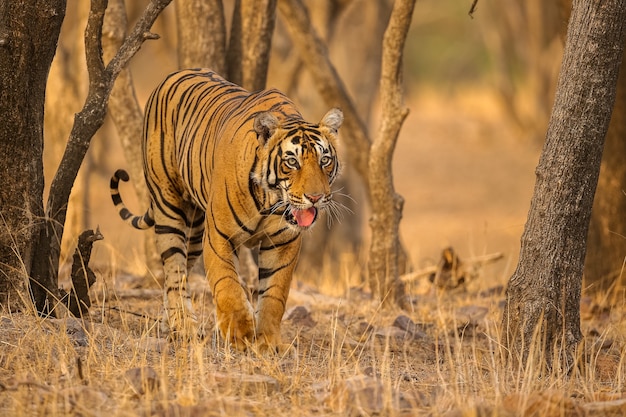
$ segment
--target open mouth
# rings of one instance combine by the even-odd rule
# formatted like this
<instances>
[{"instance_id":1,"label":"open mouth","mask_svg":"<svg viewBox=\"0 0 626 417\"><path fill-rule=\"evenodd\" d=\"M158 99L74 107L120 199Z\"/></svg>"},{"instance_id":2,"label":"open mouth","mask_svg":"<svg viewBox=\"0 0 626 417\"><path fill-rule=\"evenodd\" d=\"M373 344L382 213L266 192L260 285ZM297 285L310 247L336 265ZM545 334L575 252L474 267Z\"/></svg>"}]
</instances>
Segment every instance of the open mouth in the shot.
<instances>
[{"instance_id":1,"label":"open mouth","mask_svg":"<svg viewBox=\"0 0 626 417\"><path fill-rule=\"evenodd\" d=\"M307 209L299 209L293 208L286 213L286 220L293 225L296 225L302 228L307 228L311 226L315 221L318 215L318 211L315 207L311 207Z\"/></svg>"}]
</instances>

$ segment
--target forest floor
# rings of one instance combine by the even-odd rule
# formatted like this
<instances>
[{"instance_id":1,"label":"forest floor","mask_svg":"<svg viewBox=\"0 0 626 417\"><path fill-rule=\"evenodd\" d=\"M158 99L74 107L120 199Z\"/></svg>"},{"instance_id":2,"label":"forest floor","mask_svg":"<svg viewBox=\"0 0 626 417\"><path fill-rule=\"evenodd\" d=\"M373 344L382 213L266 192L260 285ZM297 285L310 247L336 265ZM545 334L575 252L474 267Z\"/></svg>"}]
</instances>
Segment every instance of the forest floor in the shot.
<instances>
[{"instance_id":1,"label":"forest floor","mask_svg":"<svg viewBox=\"0 0 626 417\"><path fill-rule=\"evenodd\" d=\"M155 279L146 284L139 278L147 272L134 249L141 244L140 233L129 229L117 218L108 199L107 174L90 182L91 194L99 199L91 205L91 221L99 224L106 241L95 243L92 264L99 278L92 290L93 305L86 320L71 319L45 320L28 313L0 315L0 416L250 416L343 415L510 416L587 416L626 415L626 310L622 293L583 295L580 312L585 343L580 346L579 365L568 375L538 367L514 368L501 359L506 356L499 342L505 285L517 262L519 243L531 197L539 148L508 130L489 97L470 95L435 99L425 94L411 105L412 111L399 142L394 163L396 187L406 200L402 225L403 240L417 272L436 264L443 248L451 247L466 261L499 252L503 259L476 270L473 278L454 290L435 289L424 274L407 282L408 297L405 309L382 309L359 280L365 267L360 257L346 256L338 273L312 281L296 276L283 322L282 338L292 347L281 355L269 356L231 350L215 332L214 306L204 278L194 274L191 281L194 304L209 335L203 341L169 341L158 331L163 299Z\"/></svg>"}]
</instances>

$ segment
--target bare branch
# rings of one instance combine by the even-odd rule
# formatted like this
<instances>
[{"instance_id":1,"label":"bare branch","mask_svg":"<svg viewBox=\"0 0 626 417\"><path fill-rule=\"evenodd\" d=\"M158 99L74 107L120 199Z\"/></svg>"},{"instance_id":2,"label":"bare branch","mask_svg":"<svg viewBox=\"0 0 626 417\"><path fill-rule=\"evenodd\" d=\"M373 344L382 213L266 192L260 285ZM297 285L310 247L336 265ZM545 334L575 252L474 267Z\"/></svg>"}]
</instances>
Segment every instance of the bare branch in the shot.
<instances>
[{"instance_id":1,"label":"bare branch","mask_svg":"<svg viewBox=\"0 0 626 417\"><path fill-rule=\"evenodd\" d=\"M113 59L109 63L106 68L112 78L115 79L119 73L127 64L130 60L139 50L145 40L153 39L157 39L158 35L151 33L150 29L158 16L163 10L172 0L152 0L148 5L134 28L121 46L119 51Z\"/></svg>"},{"instance_id":2,"label":"bare branch","mask_svg":"<svg viewBox=\"0 0 626 417\"><path fill-rule=\"evenodd\" d=\"M279 0L278 7L283 16L292 40L300 52L301 58L315 81L318 91L328 106L340 107L344 114L345 121L341 133L341 138L350 150L348 157L365 184L368 184L368 162L370 149L370 141L367 130L346 90L342 81L329 58L326 46L317 34L310 21L307 10L301 0Z\"/></svg>"},{"instance_id":3,"label":"bare branch","mask_svg":"<svg viewBox=\"0 0 626 417\"><path fill-rule=\"evenodd\" d=\"M91 8L89 14L85 34L85 52L88 72L89 76L90 90L97 87L92 83L100 82L104 75L105 69L102 54L101 40L102 38L102 29L105 13L107 6L108 0L92 0Z\"/></svg>"}]
</instances>

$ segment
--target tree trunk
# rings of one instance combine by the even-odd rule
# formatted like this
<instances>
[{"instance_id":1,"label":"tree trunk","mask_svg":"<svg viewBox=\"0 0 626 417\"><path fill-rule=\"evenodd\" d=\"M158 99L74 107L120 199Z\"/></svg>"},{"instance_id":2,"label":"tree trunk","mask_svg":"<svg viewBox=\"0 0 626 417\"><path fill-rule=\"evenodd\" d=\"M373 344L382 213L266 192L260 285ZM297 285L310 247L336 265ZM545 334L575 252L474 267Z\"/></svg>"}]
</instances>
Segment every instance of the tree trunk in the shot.
<instances>
[{"instance_id":1,"label":"tree trunk","mask_svg":"<svg viewBox=\"0 0 626 417\"><path fill-rule=\"evenodd\" d=\"M43 191L44 187L43 168L43 128L45 88L52 60L54 56L62 22L65 14L66 0L0 0L0 120L0 202L0 305L13 309L28 304L29 297L26 290L38 239L43 230ZM41 288L33 284L33 293L42 293Z\"/></svg>"},{"instance_id":2,"label":"tree trunk","mask_svg":"<svg viewBox=\"0 0 626 417\"><path fill-rule=\"evenodd\" d=\"M400 304L404 291L399 276L401 271L400 260L401 247L399 237L399 224L401 219L404 200L394 190L392 170L392 158L401 127L410 110L403 105L402 76L402 59L406 37L411 23L415 0L396 0L391 15L390 21L383 40L382 70L380 88L382 119L379 135L371 147L369 162L369 175L370 199L372 206L372 216L370 220L372 235L368 267L371 292L387 305Z\"/></svg>"},{"instance_id":3,"label":"tree trunk","mask_svg":"<svg viewBox=\"0 0 626 417\"><path fill-rule=\"evenodd\" d=\"M226 28L222 0L178 0L176 4L176 10L178 37L178 62L180 68L209 67L223 76L227 76L226 59Z\"/></svg>"},{"instance_id":4,"label":"tree trunk","mask_svg":"<svg viewBox=\"0 0 626 417\"><path fill-rule=\"evenodd\" d=\"M279 10L284 18L289 33L293 43L300 52L300 57L310 73L320 94L328 106L335 106L341 108L344 114L344 122L341 132L341 140L350 150L347 156L351 165L358 173L364 184L368 184L368 172L369 150L371 144L365 124L359 116L353 102L347 93L342 81L329 58L326 46L317 34L313 28L306 8L301 0L280 0L278 4Z\"/></svg>"},{"instance_id":5,"label":"tree trunk","mask_svg":"<svg viewBox=\"0 0 626 417\"><path fill-rule=\"evenodd\" d=\"M542 356L533 359L543 359L549 367L557 358L563 370L569 370L573 364L573 351L581 339L579 305L587 234L594 195L598 179L604 142L615 97L615 88L626 35L626 5L623 0L592 2L575 0L569 24L564 56L560 72L554 107L550 119L544 148L536 172L537 177L530 210L522 238L519 263L509 283L502 321L502 342L512 361L526 363L533 345Z\"/></svg>"},{"instance_id":6,"label":"tree trunk","mask_svg":"<svg viewBox=\"0 0 626 417\"><path fill-rule=\"evenodd\" d=\"M605 290L613 285L626 286L626 275L624 271L626 252L626 215L626 199L623 192L626 184L626 165L623 160L626 153L626 85L626 53L622 58L621 69L617 84L617 91L613 111L606 138L602 162L589 229L584 274L584 288L591 290ZM559 3L561 15L560 21L566 22L571 11L572 0L561 0ZM561 31L564 39L567 25L562 25Z\"/></svg>"},{"instance_id":7,"label":"tree trunk","mask_svg":"<svg viewBox=\"0 0 626 417\"><path fill-rule=\"evenodd\" d=\"M275 23L276 0L236 0L227 59L229 80L251 91L259 90L265 88L271 45L271 40Z\"/></svg>"},{"instance_id":8,"label":"tree trunk","mask_svg":"<svg viewBox=\"0 0 626 417\"><path fill-rule=\"evenodd\" d=\"M372 120L372 108L376 105L381 67L382 39L391 13L392 1L351 0L347 2L309 0L307 4L313 26L328 46L330 57L338 73L345 82L346 91L354 100L355 109L363 120ZM330 228L322 224L314 229L303 241L297 271L300 276L321 277L328 274L339 275L346 261L352 262L355 255L359 255L363 243L364 221L367 214L366 205L360 203L368 200L367 192L355 169L349 164L345 164L341 174L333 188L340 191L335 199L345 207L344 211L330 221ZM291 47L279 56L273 56L274 64L270 71L274 83L278 83L293 98L301 104L301 111L307 114L322 115L328 110L328 104L323 101L311 76L306 72L296 49ZM344 143L342 130L339 143L339 153L344 161L348 159L345 155L355 151ZM286 60L299 63L285 66ZM358 75L354 74L354 68L359 68ZM320 262L320 256L324 257L324 262ZM281 36L278 30L275 36Z\"/></svg>"}]
</instances>

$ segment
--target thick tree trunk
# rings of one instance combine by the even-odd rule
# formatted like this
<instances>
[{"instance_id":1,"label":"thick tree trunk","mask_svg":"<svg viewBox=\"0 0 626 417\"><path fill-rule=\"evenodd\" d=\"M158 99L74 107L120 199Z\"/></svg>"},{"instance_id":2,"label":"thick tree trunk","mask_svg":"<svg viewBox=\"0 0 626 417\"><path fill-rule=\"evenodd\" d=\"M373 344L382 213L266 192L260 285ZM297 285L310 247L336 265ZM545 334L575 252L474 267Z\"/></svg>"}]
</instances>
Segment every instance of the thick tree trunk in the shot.
<instances>
[{"instance_id":1,"label":"thick tree trunk","mask_svg":"<svg viewBox=\"0 0 626 417\"><path fill-rule=\"evenodd\" d=\"M599 174L604 142L615 97L615 88L626 35L626 3L622 0L595 2L575 0L569 24L564 56L559 77L555 102L548 128L545 145L536 172L537 177L531 206L522 239L519 263L509 283L505 308L502 321L502 341L512 361L526 363L533 343L549 366L555 358L559 360L563 370L571 369L573 350L581 339L579 305L587 234L593 200Z\"/></svg>"},{"instance_id":2,"label":"thick tree trunk","mask_svg":"<svg viewBox=\"0 0 626 417\"><path fill-rule=\"evenodd\" d=\"M45 89L49 71L56 47L61 26L65 13L66 0L0 0L0 120L0 244L0 305L11 309L26 305L30 297L26 291L38 238L43 229L43 191L44 187L43 168L43 130ZM41 288L35 285L32 291L41 293Z\"/></svg>"},{"instance_id":3,"label":"thick tree trunk","mask_svg":"<svg viewBox=\"0 0 626 417\"><path fill-rule=\"evenodd\" d=\"M602 162L589 229L584 274L584 288L592 291L599 290L605 290L612 285L626 286L625 260L626 256L626 215L626 199L624 195L626 180L626 165L623 160L626 153L626 84L626 54L622 56L621 69L617 84L617 90L614 107L606 138ZM567 22L571 11L572 0L561 0L559 4L560 8L560 22L553 23ZM565 38L566 26L564 23L561 29L563 39Z\"/></svg>"}]
</instances>

